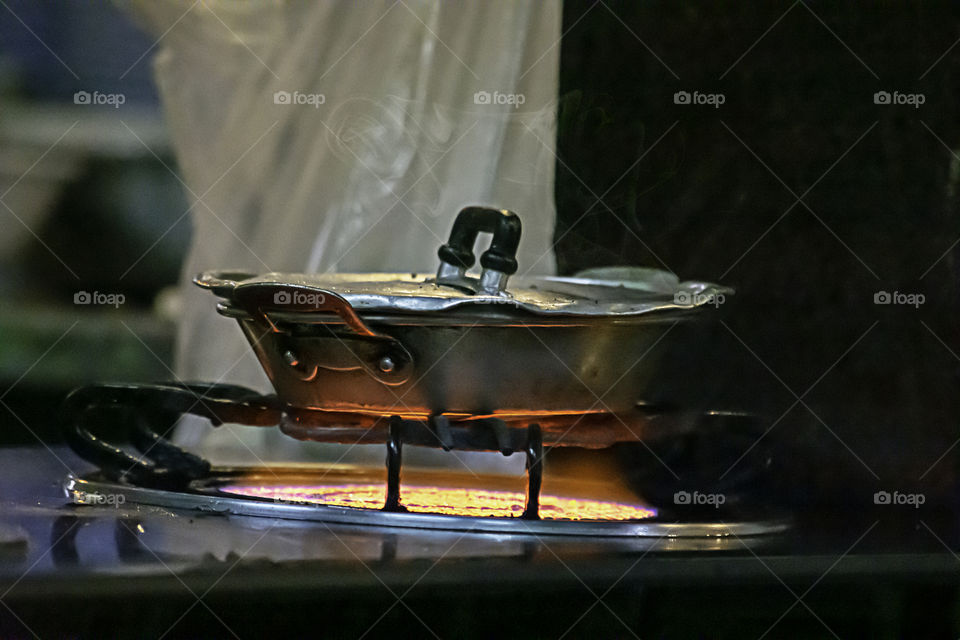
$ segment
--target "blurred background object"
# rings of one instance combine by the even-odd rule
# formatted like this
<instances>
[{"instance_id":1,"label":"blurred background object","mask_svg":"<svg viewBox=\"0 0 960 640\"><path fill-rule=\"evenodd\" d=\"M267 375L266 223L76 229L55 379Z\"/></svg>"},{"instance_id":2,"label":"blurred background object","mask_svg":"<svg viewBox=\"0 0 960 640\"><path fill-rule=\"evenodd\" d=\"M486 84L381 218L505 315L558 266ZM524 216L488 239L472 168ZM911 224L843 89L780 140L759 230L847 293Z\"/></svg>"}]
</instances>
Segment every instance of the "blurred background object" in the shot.
<instances>
[{"instance_id":1,"label":"blurred background object","mask_svg":"<svg viewBox=\"0 0 960 640\"><path fill-rule=\"evenodd\" d=\"M180 184L172 169L173 161L148 62L135 63L152 42L110 3L79 5L12 1L4 5L0 28L0 270L0 289L6 302L0 309L0 376L6 410L1 438L8 442L56 441L60 437L53 422L60 397L71 388L94 379L145 380L169 377L172 356L173 323L151 310L156 292L176 282L190 237L189 223L178 216L188 207ZM74 296L81 292L123 295L123 305L75 305ZM123 95L122 110L111 104L84 103L82 94Z\"/></svg>"}]
</instances>

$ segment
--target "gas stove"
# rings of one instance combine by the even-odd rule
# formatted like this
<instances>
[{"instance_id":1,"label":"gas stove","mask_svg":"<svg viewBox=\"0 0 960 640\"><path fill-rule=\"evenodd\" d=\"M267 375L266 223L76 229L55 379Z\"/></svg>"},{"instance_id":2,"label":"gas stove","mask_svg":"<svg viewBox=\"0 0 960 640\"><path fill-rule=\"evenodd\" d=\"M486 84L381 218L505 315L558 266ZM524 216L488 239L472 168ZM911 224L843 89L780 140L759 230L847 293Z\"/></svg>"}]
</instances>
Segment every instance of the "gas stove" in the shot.
<instances>
[{"instance_id":1,"label":"gas stove","mask_svg":"<svg viewBox=\"0 0 960 640\"><path fill-rule=\"evenodd\" d=\"M385 470L342 465L312 465L216 468L184 488L154 488L108 478L102 470L90 469L67 448L0 449L0 481L4 497L3 522L10 532L0 540L0 590L13 613L0 612L0 632L4 637L55 636L68 626L95 637L255 637L281 628L293 635L305 636L322 624L326 634L342 637L395 637L397 633L459 637L598 635L605 637L733 637L792 634L800 637L909 635L932 624L954 629L943 612L951 610L960 591L960 565L950 551L960 538L953 515L925 508L794 512L786 529L772 516L735 520L726 509L713 518L684 516L682 509L646 504L621 485L555 477L556 462L566 472L561 450L550 451L541 494L541 521L487 515L481 522L505 522L502 530L476 530L470 515L460 516L458 528L426 528L443 514L419 512L420 507L437 508L416 488L463 486L468 497L480 489L507 499L509 513L522 514L526 496L520 479L404 468L401 501L409 512L382 512ZM568 534L577 521L553 520L550 496L603 496L597 500L632 505L656 514L601 524L634 527L630 535ZM306 501L332 488L340 505L339 487L363 487L349 494L351 506L318 506ZM560 535L530 527L552 523L568 532ZM69 468L68 501L58 481ZM675 535L668 522L697 535ZM350 521L336 521L333 513L349 514ZM57 615L50 616L51 598L58 602ZM474 509L490 504L471 500Z\"/></svg>"},{"instance_id":2,"label":"gas stove","mask_svg":"<svg viewBox=\"0 0 960 640\"><path fill-rule=\"evenodd\" d=\"M376 527L542 536L566 536L637 541L636 548L689 549L721 549L743 537L782 533L790 525L783 513L740 504L736 509L695 509L690 492L676 492L673 504L651 504L624 482L571 477L550 479L544 489L544 459L551 448L568 447L591 449L677 437L706 420L728 425L750 419L744 414L713 412L697 421L674 410L639 405L624 415L604 412L573 414L529 412L523 415L384 415L290 408L269 396L231 385L95 385L75 391L65 403L64 422L68 441L76 453L101 467L95 474L68 476L63 485L69 500L78 505L102 504L107 500L197 511ZM284 433L303 440L357 444L383 443L386 455L385 469L320 464L294 467L218 467L176 446L161 435L186 413L201 415L215 424L230 422L262 427L279 426ZM525 456L527 484L522 492L510 478L459 471L402 470L404 444L455 450L488 451ZM93 419L119 419L142 456L134 456L97 438L91 430Z\"/></svg>"}]
</instances>

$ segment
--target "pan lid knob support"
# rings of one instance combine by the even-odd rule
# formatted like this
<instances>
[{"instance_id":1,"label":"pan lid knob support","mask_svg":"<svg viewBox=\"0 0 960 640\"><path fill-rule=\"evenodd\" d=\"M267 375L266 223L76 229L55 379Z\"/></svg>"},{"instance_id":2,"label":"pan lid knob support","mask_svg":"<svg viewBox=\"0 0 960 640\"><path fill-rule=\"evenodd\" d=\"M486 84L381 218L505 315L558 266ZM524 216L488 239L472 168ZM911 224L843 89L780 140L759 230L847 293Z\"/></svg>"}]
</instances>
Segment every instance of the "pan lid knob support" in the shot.
<instances>
[{"instance_id":1,"label":"pan lid knob support","mask_svg":"<svg viewBox=\"0 0 960 640\"><path fill-rule=\"evenodd\" d=\"M516 255L522 231L520 219L515 213L507 210L476 206L461 209L454 223L448 242L439 248L438 253L441 262L437 274L436 283L456 287L470 292L491 295L502 295L506 288L508 278L518 270ZM493 237L489 248L480 257L482 271L479 281L466 276L466 272L475 262L473 247L480 232L490 233Z\"/></svg>"}]
</instances>

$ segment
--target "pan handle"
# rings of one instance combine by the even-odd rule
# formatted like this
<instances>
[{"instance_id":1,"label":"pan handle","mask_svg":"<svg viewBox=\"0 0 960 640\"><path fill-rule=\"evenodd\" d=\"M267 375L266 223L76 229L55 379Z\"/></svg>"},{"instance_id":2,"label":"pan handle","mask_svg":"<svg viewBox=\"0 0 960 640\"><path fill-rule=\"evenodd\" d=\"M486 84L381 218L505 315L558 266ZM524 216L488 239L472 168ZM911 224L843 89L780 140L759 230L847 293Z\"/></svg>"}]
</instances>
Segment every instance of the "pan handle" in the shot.
<instances>
[{"instance_id":1,"label":"pan handle","mask_svg":"<svg viewBox=\"0 0 960 640\"><path fill-rule=\"evenodd\" d=\"M413 370L413 356L395 337L374 331L368 326L349 302L338 294L325 289L303 285L264 283L255 283L248 285L240 285L234 290L233 303L252 317L266 324L274 333L281 334L287 333L270 316L271 312L318 314L332 313L341 319L355 337L367 346L363 350L355 353L358 362L368 373L381 382L388 385L398 385L407 381ZM296 339L286 341L282 349L282 357L289 367L305 380L312 380L319 364L302 361L296 349ZM349 348L347 341L340 340L342 346Z\"/></svg>"},{"instance_id":2,"label":"pan handle","mask_svg":"<svg viewBox=\"0 0 960 640\"><path fill-rule=\"evenodd\" d=\"M508 277L518 270L516 255L522 231L520 218L512 211L472 205L461 210L453 225L448 242L439 248L438 253L441 262L437 274L437 282L489 295L499 295L505 290ZM464 273L476 262L472 249L480 232L492 233L493 237L489 249L480 256L482 270L478 288Z\"/></svg>"},{"instance_id":3,"label":"pan handle","mask_svg":"<svg viewBox=\"0 0 960 640\"><path fill-rule=\"evenodd\" d=\"M275 283L256 283L248 285L238 285L232 297L233 303L242 308L253 317L264 320L274 333L283 333L269 316L267 312L321 313L332 313L339 317L353 332L361 336L372 337L379 336L362 319L350 303L341 296L329 290L303 285Z\"/></svg>"},{"instance_id":4,"label":"pan handle","mask_svg":"<svg viewBox=\"0 0 960 640\"><path fill-rule=\"evenodd\" d=\"M197 286L211 290L217 297L230 297L234 289L238 286L245 280L256 277L257 274L244 271L215 271L201 273L194 277L193 281Z\"/></svg>"}]
</instances>

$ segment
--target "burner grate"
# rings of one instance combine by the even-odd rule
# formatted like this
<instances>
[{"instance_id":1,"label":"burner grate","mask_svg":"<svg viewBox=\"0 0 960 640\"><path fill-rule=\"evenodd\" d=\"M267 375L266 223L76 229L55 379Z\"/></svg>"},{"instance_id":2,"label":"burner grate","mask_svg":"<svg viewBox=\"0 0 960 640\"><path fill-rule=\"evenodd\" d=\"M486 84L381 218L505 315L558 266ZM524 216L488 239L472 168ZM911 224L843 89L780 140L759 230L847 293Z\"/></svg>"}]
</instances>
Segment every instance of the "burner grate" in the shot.
<instances>
[{"instance_id":1,"label":"burner grate","mask_svg":"<svg viewBox=\"0 0 960 640\"><path fill-rule=\"evenodd\" d=\"M503 533L614 537L675 536L716 537L750 535L783 530L785 523L767 518L733 522L709 521L666 521L646 505L619 501L608 492L585 497L577 488L559 493L551 489L541 496L544 456L549 447L566 446L598 448L651 436L659 419L681 430L691 425L682 412L665 419L650 407L639 407L629 416L599 413L578 415L416 416L348 414L289 407L275 398L233 385L168 383L157 385L96 385L75 390L65 401L63 422L67 441L77 454L100 467L100 473L89 478L68 477L64 489L75 504L99 503L92 496L103 493L141 504L240 514L352 524ZM279 476L276 469L264 470L258 482L251 482L251 470L216 469L207 461L177 447L162 436L186 413L204 416L215 426L226 422L277 428L302 439L353 443L386 442L386 488L383 484L383 470L365 470L366 476L323 481L323 476ZM466 483L416 482L416 473L405 471L401 490L402 445L517 453L526 456L527 485L525 494L482 483L465 492L458 489ZM98 438L91 430L117 418L142 456L137 457ZM717 412L719 420L739 416ZM358 432L366 435L362 442L355 439Z\"/></svg>"},{"instance_id":2,"label":"burner grate","mask_svg":"<svg viewBox=\"0 0 960 640\"><path fill-rule=\"evenodd\" d=\"M279 427L287 434L298 438L319 441L353 443L386 442L387 486L383 509L389 512L403 512L400 481L403 444L465 450L498 451L508 456L517 451L525 455L528 479L525 505L521 517L531 520L538 520L545 446L605 447L615 442L638 439L648 428L649 416L638 410L627 416L600 413L467 416L437 414L427 416L371 415L289 407L273 396L266 396L235 385L170 383L153 385L93 385L73 391L64 404L64 427L67 441L79 455L99 466L107 477L149 487L184 488L190 481L205 477L210 472L209 462L180 449L161 436L185 413L206 417L214 426L228 422L264 427ZM117 415L117 409L126 409L130 438L146 459L136 457L97 438L91 430L95 418L101 421Z\"/></svg>"}]
</instances>

